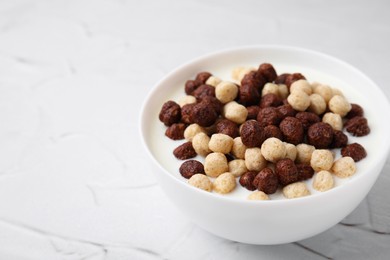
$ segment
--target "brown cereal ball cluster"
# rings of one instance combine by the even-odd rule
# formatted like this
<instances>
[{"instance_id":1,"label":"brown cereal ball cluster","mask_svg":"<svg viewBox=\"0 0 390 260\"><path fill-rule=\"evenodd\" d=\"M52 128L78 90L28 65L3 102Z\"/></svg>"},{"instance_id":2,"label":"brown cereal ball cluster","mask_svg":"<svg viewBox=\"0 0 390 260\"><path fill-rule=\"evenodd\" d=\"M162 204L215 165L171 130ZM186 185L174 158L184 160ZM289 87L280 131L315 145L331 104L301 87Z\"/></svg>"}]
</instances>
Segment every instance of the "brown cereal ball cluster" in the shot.
<instances>
[{"instance_id":1,"label":"brown cereal ball cluster","mask_svg":"<svg viewBox=\"0 0 390 260\"><path fill-rule=\"evenodd\" d=\"M317 82L310 82L300 73L278 73L271 63L263 63L256 67L240 67L233 70L232 81L222 79L205 71L196 74L194 78L187 80L184 85L185 95L177 103L171 99L162 105L158 119L166 126L165 135L173 141L185 140L174 149L173 154L178 160L187 160L180 165L179 172L191 185L207 191L212 191L222 194L230 193L235 189L237 181L243 187L250 191L255 191L247 197L252 200L263 200L273 198L267 195L280 191L287 198L295 198L310 195L306 181L312 178L311 184L314 190L322 192L334 187L336 178L344 178L352 176L356 171L356 163L368 156L365 148L356 142L349 145L348 135L363 137L371 132L362 107L358 104L350 103L339 89ZM191 158L201 156L196 160ZM342 157L338 158L338 152Z\"/></svg>"}]
</instances>

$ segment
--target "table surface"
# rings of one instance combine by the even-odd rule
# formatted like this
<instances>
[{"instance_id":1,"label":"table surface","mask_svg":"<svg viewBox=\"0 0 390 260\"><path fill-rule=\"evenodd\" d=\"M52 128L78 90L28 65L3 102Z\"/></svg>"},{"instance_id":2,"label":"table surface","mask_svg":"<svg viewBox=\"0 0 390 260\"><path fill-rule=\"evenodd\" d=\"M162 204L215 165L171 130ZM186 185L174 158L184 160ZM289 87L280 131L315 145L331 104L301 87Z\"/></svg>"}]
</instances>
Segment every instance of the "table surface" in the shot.
<instances>
[{"instance_id":1,"label":"table surface","mask_svg":"<svg viewBox=\"0 0 390 260\"><path fill-rule=\"evenodd\" d=\"M174 68L190 59L213 51L245 45L274 44L297 46L324 52L346 61L363 71L377 83L390 98L390 65L390 1L379 1L247 1L136 1L114 0L49 1L3 0L0 6L0 259L276 259L387 259L390 254L390 171L389 160L372 190L356 210L340 223L319 235L299 242L273 246L259 246L236 243L212 235L188 221L166 197L147 168L148 161L139 141L138 123L141 104L155 83Z\"/></svg>"}]
</instances>

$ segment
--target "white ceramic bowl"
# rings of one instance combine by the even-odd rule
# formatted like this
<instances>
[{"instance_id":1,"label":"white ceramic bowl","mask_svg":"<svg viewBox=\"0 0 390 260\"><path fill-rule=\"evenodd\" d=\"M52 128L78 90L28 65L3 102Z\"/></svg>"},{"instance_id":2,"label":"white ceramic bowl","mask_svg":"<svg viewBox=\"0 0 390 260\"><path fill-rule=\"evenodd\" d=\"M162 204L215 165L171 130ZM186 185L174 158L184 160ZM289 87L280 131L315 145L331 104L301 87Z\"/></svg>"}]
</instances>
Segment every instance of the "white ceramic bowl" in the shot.
<instances>
[{"instance_id":1,"label":"white ceramic bowl","mask_svg":"<svg viewBox=\"0 0 390 260\"><path fill-rule=\"evenodd\" d=\"M364 74L345 62L321 53L303 49L280 46L250 46L217 52L198 58L179 67L158 82L145 101L141 115L140 130L147 155L150 159L152 170L166 194L177 206L185 214L195 223L206 230L221 237L239 242L255 244L279 244L301 240L322 232L336 224L353 211L367 194L380 173L387 158L390 145L390 125L387 117L390 110L390 105L379 87ZM338 181L335 188L323 193L315 192L310 196L294 199L278 199L267 201L249 201L245 198L250 192L240 187L231 195L222 195L206 192L188 185L177 171L182 162L174 158L171 151L181 143L164 137L165 126L158 120L158 114L164 102L171 99L175 100L184 95L183 87L185 80L193 78L199 71L208 71L224 79L229 79L230 71L237 66L257 66L264 62L273 63L278 73L289 72L302 72L310 82L317 81L339 88L352 103L357 103L363 106L371 128L371 134L365 137L355 138L350 137L350 143L356 141L364 145L368 154L367 158L357 163L358 170L354 176L344 181Z\"/></svg>"}]
</instances>

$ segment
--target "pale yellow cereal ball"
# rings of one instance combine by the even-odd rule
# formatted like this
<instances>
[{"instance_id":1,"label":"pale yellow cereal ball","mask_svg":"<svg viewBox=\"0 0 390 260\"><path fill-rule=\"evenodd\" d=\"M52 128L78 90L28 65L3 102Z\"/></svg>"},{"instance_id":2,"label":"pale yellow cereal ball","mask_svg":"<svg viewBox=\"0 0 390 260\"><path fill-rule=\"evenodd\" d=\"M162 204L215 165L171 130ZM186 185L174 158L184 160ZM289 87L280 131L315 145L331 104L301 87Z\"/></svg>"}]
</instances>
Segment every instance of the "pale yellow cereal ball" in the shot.
<instances>
[{"instance_id":1,"label":"pale yellow cereal ball","mask_svg":"<svg viewBox=\"0 0 390 260\"><path fill-rule=\"evenodd\" d=\"M187 95L183 97L178 101L178 103L180 106L181 107L182 107L187 104L197 103L195 102L197 101L195 97L191 95Z\"/></svg>"},{"instance_id":2,"label":"pale yellow cereal ball","mask_svg":"<svg viewBox=\"0 0 390 260\"><path fill-rule=\"evenodd\" d=\"M229 170L235 177L239 177L244 173L248 171L245 164L245 160L241 159L235 159L229 162L228 161Z\"/></svg>"},{"instance_id":3,"label":"pale yellow cereal ball","mask_svg":"<svg viewBox=\"0 0 390 260\"><path fill-rule=\"evenodd\" d=\"M221 81L221 79L218 79L220 78L214 76L210 76L206 81L206 84L212 86L216 87Z\"/></svg>"},{"instance_id":4,"label":"pale yellow cereal ball","mask_svg":"<svg viewBox=\"0 0 390 260\"><path fill-rule=\"evenodd\" d=\"M301 163L310 164L311 157L316 147L306 144L301 143L303 144L299 144L296 146L297 152L296 161L297 163Z\"/></svg>"},{"instance_id":5,"label":"pale yellow cereal ball","mask_svg":"<svg viewBox=\"0 0 390 260\"><path fill-rule=\"evenodd\" d=\"M261 149L257 147L253 147L255 148L247 148L245 152L245 162L246 166L249 171L259 171L266 167L267 165L267 161L263 156L261 153Z\"/></svg>"},{"instance_id":6,"label":"pale yellow cereal ball","mask_svg":"<svg viewBox=\"0 0 390 260\"><path fill-rule=\"evenodd\" d=\"M291 159L293 161L295 161L297 156L297 150L296 146L290 143L284 143L285 145L286 152L286 156L284 157Z\"/></svg>"},{"instance_id":7,"label":"pale yellow cereal ball","mask_svg":"<svg viewBox=\"0 0 390 260\"><path fill-rule=\"evenodd\" d=\"M342 96L344 96L343 92L339 89L335 88L332 88L332 90L333 96L337 95Z\"/></svg>"},{"instance_id":8,"label":"pale yellow cereal ball","mask_svg":"<svg viewBox=\"0 0 390 260\"><path fill-rule=\"evenodd\" d=\"M189 184L197 188L210 192L212 189L212 183L209 178L206 175L202 174L194 174L188 181Z\"/></svg>"},{"instance_id":9,"label":"pale yellow cereal ball","mask_svg":"<svg viewBox=\"0 0 390 260\"><path fill-rule=\"evenodd\" d=\"M206 133L206 130L198 124L194 123L195 124L191 124L187 127L186 128L184 132L184 136L186 140L191 141L196 134L201 133Z\"/></svg>"},{"instance_id":10,"label":"pale yellow cereal ball","mask_svg":"<svg viewBox=\"0 0 390 260\"><path fill-rule=\"evenodd\" d=\"M332 98L333 94L332 88L330 86L326 85L325 85L320 84L315 87L314 88L314 93L321 95L324 99L326 103Z\"/></svg>"},{"instance_id":11,"label":"pale yellow cereal ball","mask_svg":"<svg viewBox=\"0 0 390 260\"><path fill-rule=\"evenodd\" d=\"M347 101L345 97L337 95L334 95L329 101L328 105L330 110L335 113L341 115L339 116L344 117L351 109L351 104Z\"/></svg>"},{"instance_id":12,"label":"pale yellow cereal ball","mask_svg":"<svg viewBox=\"0 0 390 260\"><path fill-rule=\"evenodd\" d=\"M334 180L332 175L329 171L323 170L321 171L320 171L314 175L312 184L314 189L322 192L326 191L334 187Z\"/></svg>"},{"instance_id":13,"label":"pale yellow cereal ball","mask_svg":"<svg viewBox=\"0 0 390 260\"><path fill-rule=\"evenodd\" d=\"M312 87L307 80L303 79L301 79L292 83L290 87L290 91L291 93L295 91L300 90L304 92L308 95L311 95L312 93Z\"/></svg>"},{"instance_id":14,"label":"pale yellow cereal ball","mask_svg":"<svg viewBox=\"0 0 390 260\"><path fill-rule=\"evenodd\" d=\"M277 84L271 83L266 83L263 88L262 91L262 96L263 96L267 94L274 94L278 96L279 96L279 86Z\"/></svg>"},{"instance_id":15,"label":"pale yellow cereal ball","mask_svg":"<svg viewBox=\"0 0 390 260\"><path fill-rule=\"evenodd\" d=\"M222 81L216 86L215 91L216 98L224 104L234 100L237 96L238 92L238 88L237 85L231 82L226 81Z\"/></svg>"},{"instance_id":16,"label":"pale yellow cereal ball","mask_svg":"<svg viewBox=\"0 0 390 260\"><path fill-rule=\"evenodd\" d=\"M240 83L244 76L251 71L255 71L256 69L257 68L249 67L237 67L233 69L231 74L231 78L237 82Z\"/></svg>"},{"instance_id":17,"label":"pale yellow cereal ball","mask_svg":"<svg viewBox=\"0 0 390 260\"><path fill-rule=\"evenodd\" d=\"M320 115L324 113L326 111L327 105L324 99L321 95L315 93L309 96L310 100L310 104L308 110L318 115Z\"/></svg>"},{"instance_id":18,"label":"pale yellow cereal ball","mask_svg":"<svg viewBox=\"0 0 390 260\"><path fill-rule=\"evenodd\" d=\"M279 96L280 98L285 99L287 98L290 92L289 91L287 85L283 84L279 84L278 86Z\"/></svg>"},{"instance_id":19,"label":"pale yellow cereal ball","mask_svg":"<svg viewBox=\"0 0 390 260\"><path fill-rule=\"evenodd\" d=\"M314 90L317 86L321 85L321 83L314 81L315 82L311 82L312 89Z\"/></svg>"},{"instance_id":20,"label":"pale yellow cereal ball","mask_svg":"<svg viewBox=\"0 0 390 260\"><path fill-rule=\"evenodd\" d=\"M228 163L225 155L222 153L214 152L216 153L211 153L206 156L204 164L204 168L206 175L210 176L211 177L216 177L223 173L228 171L229 167L228 168Z\"/></svg>"},{"instance_id":21,"label":"pale yellow cereal ball","mask_svg":"<svg viewBox=\"0 0 390 260\"><path fill-rule=\"evenodd\" d=\"M195 151L198 155L204 156L208 155L211 151L209 147L210 137L206 134L202 132L200 132L193 137L192 141L192 145Z\"/></svg>"},{"instance_id":22,"label":"pale yellow cereal ball","mask_svg":"<svg viewBox=\"0 0 390 260\"><path fill-rule=\"evenodd\" d=\"M214 152L218 152L226 154L230 152L233 145L233 138L228 135L220 133L218 133L212 135L210 140L208 144L210 150Z\"/></svg>"},{"instance_id":23,"label":"pale yellow cereal ball","mask_svg":"<svg viewBox=\"0 0 390 260\"><path fill-rule=\"evenodd\" d=\"M332 126L333 129L336 130L340 130L340 132L343 128L343 123L342 118L339 114L331 113L333 112L328 112L323 115L322 122L327 123Z\"/></svg>"},{"instance_id":24,"label":"pale yellow cereal ball","mask_svg":"<svg viewBox=\"0 0 390 260\"><path fill-rule=\"evenodd\" d=\"M248 113L246 107L234 101L232 101L224 105L222 113L224 117L238 124L242 124L246 120Z\"/></svg>"},{"instance_id":25,"label":"pale yellow cereal ball","mask_svg":"<svg viewBox=\"0 0 390 260\"><path fill-rule=\"evenodd\" d=\"M234 157L240 159L244 159L245 157L246 146L242 143L242 141L241 137L237 137L233 139L233 144L231 152Z\"/></svg>"},{"instance_id":26,"label":"pale yellow cereal ball","mask_svg":"<svg viewBox=\"0 0 390 260\"><path fill-rule=\"evenodd\" d=\"M249 200L269 200L269 198L267 194L261 191L255 191L251 193L250 193L247 198Z\"/></svg>"},{"instance_id":27,"label":"pale yellow cereal ball","mask_svg":"<svg viewBox=\"0 0 390 260\"><path fill-rule=\"evenodd\" d=\"M284 196L289 199L297 198L310 195L310 192L304 182L294 182L296 183L292 183L284 187L282 191Z\"/></svg>"},{"instance_id":28,"label":"pale yellow cereal ball","mask_svg":"<svg viewBox=\"0 0 390 260\"><path fill-rule=\"evenodd\" d=\"M300 90L296 90L296 91L290 93L290 94L287 98L288 103L296 110L299 111L304 111L308 108L310 104L310 100L309 95L305 93L306 92Z\"/></svg>"},{"instance_id":29,"label":"pale yellow cereal ball","mask_svg":"<svg viewBox=\"0 0 390 260\"><path fill-rule=\"evenodd\" d=\"M276 163L279 160L285 158L286 154L286 147L283 142L280 139L273 137L266 139L261 146L261 152L265 159L268 161Z\"/></svg>"},{"instance_id":30,"label":"pale yellow cereal ball","mask_svg":"<svg viewBox=\"0 0 390 260\"><path fill-rule=\"evenodd\" d=\"M356 170L356 166L354 160L350 157L341 157L341 158L335 161L333 165L331 170L333 174L334 174L338 177L342 178L346 178L351 176L355 174Z\"/></svg>"},{"instance_id":31,"label":"pale yellow cereal ball","mask_svg":"<svg viewBox=\"0 0 390 260\"><path fill-rule=\"evenodd\" d=\"M333 160L333 155L331 151L326 149L318 149L314 150L311 156L310 164L313 169L317 172L323 170L330 170L333 164L334 158Z\"/></svg>"},{"instance_id":32,"label":"pale yellow cereal ball","mask_svg":"<svg viewBox=\"0 0 390 260\"><path fill-rule=\"evenodd\" d=\"M230 192L234 190L236 186L236 180L233 174L229 172L227 172L220 174L214 181L213 186L213 190L221 194L225 194Z\"/></svg>"}]
</instances>

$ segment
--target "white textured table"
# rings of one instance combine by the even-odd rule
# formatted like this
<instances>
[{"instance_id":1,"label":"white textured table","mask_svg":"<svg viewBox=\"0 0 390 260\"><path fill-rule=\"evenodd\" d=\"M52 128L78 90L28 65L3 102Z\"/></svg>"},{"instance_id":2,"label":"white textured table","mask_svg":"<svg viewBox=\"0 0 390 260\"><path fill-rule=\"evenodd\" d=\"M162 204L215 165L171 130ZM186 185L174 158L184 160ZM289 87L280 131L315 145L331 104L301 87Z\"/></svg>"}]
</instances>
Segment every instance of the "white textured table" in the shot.
<instances>
[{"instance_id":1,"label":"white textured table","mask_svg":"<svg viewBox=\"0 0 390 260\"><path fill-rule=\"evenodd\" d=\"M280 44L298 46L321 51L345 60L363 71L377 82L390 98L390 50L390 1L156 1L65 1L11 1L1 0L0 5L0 259L275 259L388 259L390 254L390 166L389 161L369 195L355 211L341 223L319 235L297 243L275 246L255 246L236 243L213 236L189 222L167 199L146 166L146 159L139 140L137 124L141 103L154 84L170 70L188 60L200 55L225 48L253 44Z\"/></svg>"}]
</instances>

